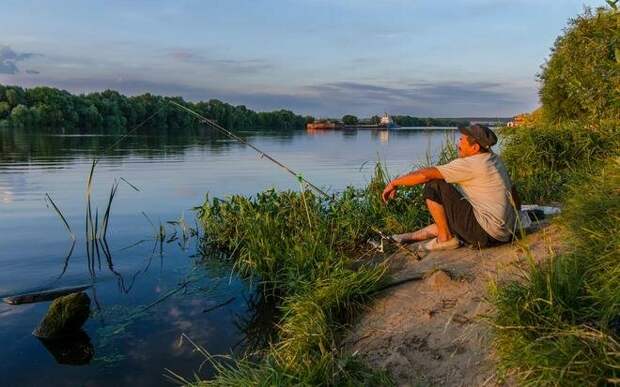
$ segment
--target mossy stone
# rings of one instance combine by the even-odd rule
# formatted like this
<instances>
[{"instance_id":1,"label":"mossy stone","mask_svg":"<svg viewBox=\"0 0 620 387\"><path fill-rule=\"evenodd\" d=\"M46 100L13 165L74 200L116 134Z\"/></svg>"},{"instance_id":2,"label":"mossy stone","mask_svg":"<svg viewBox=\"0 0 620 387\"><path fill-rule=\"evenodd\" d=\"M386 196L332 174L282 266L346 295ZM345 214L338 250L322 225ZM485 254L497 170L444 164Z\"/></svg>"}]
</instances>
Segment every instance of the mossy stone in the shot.
<instances>
[{"instance_id":1,"label":"mossy stone","mask_svg":"<svg viewBox=\"0 0 620 387\"><path fill-rule=\"evenodd\" d=\"M90 313L90 298L86 293L80 292L57 298L51 304L46 315L32 334L38 337L50 339L71 336L77 334L82 326L88 318Z\"/></svg>"}]
</instances>

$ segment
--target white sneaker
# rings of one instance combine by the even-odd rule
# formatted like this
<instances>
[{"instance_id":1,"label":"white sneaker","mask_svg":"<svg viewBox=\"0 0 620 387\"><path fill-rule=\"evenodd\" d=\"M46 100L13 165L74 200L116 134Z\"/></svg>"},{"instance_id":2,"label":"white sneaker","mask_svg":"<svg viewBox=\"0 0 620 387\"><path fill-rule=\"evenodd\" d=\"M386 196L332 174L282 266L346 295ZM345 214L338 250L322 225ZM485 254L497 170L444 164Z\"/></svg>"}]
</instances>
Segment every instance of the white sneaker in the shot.
<instances>
[{"instance_id":1,"label":"white sneaker","mask_svg":"<svg viewBox=\"0 0 620 387\"><path fill-rule=\"evenodd\" d=\"M394 234L389 237L395 242L403 244L404 243L408 243L413 241L411 238L412 233L404 233L400 234Z\"/></svg>"},{"instance_id":2,"label":"white sneaker","mask_svg":"<svg viewBox=\"0 0 620 387\"><path fill-rule=\"evenodd\" d=\"M436 238L431 239L427 241L420 243L415 247L419 251L426 251L449 250L453 250L459 248L460 244L459 240L455 237L447 241L441 242Z\"/></svg>"},{"instance_id":3,"label":"white sneaker","mask_svg":"<svg viewBox=\"0 0 620 387\"><path fill-rule=\"evenodd\" d=\"M389 237L394 241L398 243L403 243L404 239L404 236L408 235L406 234L394 234Z\"/></svg>"}]
</instances>

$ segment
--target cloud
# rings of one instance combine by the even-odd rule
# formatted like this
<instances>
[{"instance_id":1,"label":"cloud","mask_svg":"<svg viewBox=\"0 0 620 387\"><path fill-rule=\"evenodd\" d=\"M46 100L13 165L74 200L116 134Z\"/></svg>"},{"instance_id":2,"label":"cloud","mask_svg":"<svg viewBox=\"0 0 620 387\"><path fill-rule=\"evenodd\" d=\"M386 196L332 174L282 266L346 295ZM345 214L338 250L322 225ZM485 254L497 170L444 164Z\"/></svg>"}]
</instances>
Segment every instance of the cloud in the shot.
<instances>
[{"instance_id":1,"label":"cloud","mask_svg":"<svg viewBox=\"0 0 620 387\"><path fill-rule=\"evenodd\" d=\"M13 50L8 46L3 46L1 47L0 48L0 60L5 61L15 61L15 62L27 59L31 57L37 55L33 53L18 53Z\"/></svg>"},{"instance_id":2,"label":"cloud","mask_svg":"<svg viewBox=\"0 0 620 387\"><path fill-rule=\"evenodd\" d=\"M514 102L514 98L507 91L502 91L501 83L487 82L454 82L445 81L439 82L408 83L403 86L385 86L352 82L337 82L324 84L316 86L310 86L309 89L321 94L338 98L342 97L347 98L355 97L356 99L373 101L378 99L395 102L439 102L446 98L453 100L463 99L468 101L493 100L500 99L507 102Z\"/></svg>"},{"instance_id":3,"label":"cloud","mask_svg":"<svg viewBox=\"0 0 620 387\"><path fill-rule=\"evenodd\" d=\"M19 72L19 69L16 63L38 55L33 53L19 53L15 51L8 46L0 46L0 74L15 74Z\"/></svg>"},{"instance_id":4,"label":"cloud","mask_svg":"<svg viewBox=\"0 0 620 387\"><path fill-rule=\"evenodd\" d=\"M209 58L199 53L185 49L176 49L169 52L167 56L175 61L187 64L202 65L208 66L217 71L220 72L235 74L254 74L273 69L273 65L261 59L219 59Z\"/></svg>"},{"instance_id":5,"label":"cloud","mask_svg":"<svg viewBox=\"0 0 620 387\"><path fill-rule=\"evenodd\" d=\"M536 103L536 94L535 89L524 88L498 82L465 82L440 81L436 82L426 82L410 83L397 86L390 86L352 82L338 82L316 85L307 87L311 98L331 103L335 108L324 107L334 113L343 113L347 111L365 115L375 112L387 111L393 114L402 114L442 116L510 115Z\"/></svg>"},{"instance_id":6,"label":"cloud","mask_svg":"<svg viewBox=\"0 0 620 387\"><path fill-rule=\"evenodd\" d=\"M0 73L3 74L15 74L20 71L19 70L13 61L0 61Z\"/></svg>"},{"instance_id":7,"label":"cloud","mask_svg":"<svg viewBox=\"0 0 620 387\"><path fill-rule=\"evenodd\" d=\"M511 116L522 111L529 111L536 107L538 99L535 85L517 85L500 82L467 82L459 81L413 82L391 85L375 83L350 82L335 82L304 86L282 90L232 89L215 86L200 86L171 82L162 82L128 78L87 77L66 79L51 79L26 75L20 75L20 84L29 87L43 84L68 90L77 93L84 93L112 89L128 95L135 95L149 92L154 94L172 96L181 96L192 101L218 99L233 104L243 104L254 110L265 111L288 109L300 114L308 114L318 116L340 117L345 114L353 114L364 117L386 111L391 114L406 114L420 116Z\"/></svg>"}]
</instances>

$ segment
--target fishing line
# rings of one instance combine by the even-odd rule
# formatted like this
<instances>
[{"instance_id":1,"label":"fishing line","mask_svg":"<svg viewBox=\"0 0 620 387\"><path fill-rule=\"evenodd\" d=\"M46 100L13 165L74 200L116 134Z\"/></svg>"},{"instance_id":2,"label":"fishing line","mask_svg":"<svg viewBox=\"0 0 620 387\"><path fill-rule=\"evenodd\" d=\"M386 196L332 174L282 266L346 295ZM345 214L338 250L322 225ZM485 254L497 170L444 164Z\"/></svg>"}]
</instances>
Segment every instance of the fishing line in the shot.
<instances>
[{"instance_id":1,"label":"fishing line","mask_svg":"<svg viewBox=\"0 0 620 387\"><path fill-rule=\"evenodd\" d=\"M149 116L144 120L122 136L110 146L99 153L99 156L103 155L111 150L119 144L126 138L132 134L137 130L143 126L149 121L155 117L156 115L162 111L165 105L162 106L156 111ZM94 158L94 163L98 162L98 158Z\"/></svg>"},{"instance_id":2,"label":"fishing line","mask_svg":"<svg viewBox=\"0 0 620 387\"><path fill-rule=\"evenodd\" d=\"M300 174L294 171L286 165L247 141L221 126L216 122L203 116L201 114L174 101L167 101L175 106L191 114L200 119L200 122L207 124L243 144L248 146L257 152L261 158L266 158L274 163L295 177L301 182L305 183L314 190L327 198L331 196L306 179Z\"/></svg>"},{"instance_id":3,"label":"fishing line","mask_svg":"<svg viewBox=\"0 0 620 387\"><path fill-rule=\"evenodd\" d=\"M304 183L315 190L317 192L329 199L334 199L324 191L319 188L281 162L252 144L223 127L213 120L209 119L197 112L189 108L174 101L170 100L168 102L181 109L193 115L199 119L201 123L207 124L243 144L248 146L257 152L261 158L265 157L298 179L300 183ZM402 251L418 260L422 258L417 252L410 250L406 248L389 236L386 235L378 229L372 226L372 230L381 237L381 241L386 240L393 243ZM307 213L310 226L312 226L309 216ZM305 205L305 198L302 197Z\"/></svg>"},{"instance_id":4,"label":"fishing line","mask_svg":"<svg viewBox=\"0 0 620 387\"><path fill-rule=\"evenodd\" d=\"M168 100L169 103L180 109L185 111L198 118L201 123L207 124L223 133L229 137L251 148L257 152L261 158L266 158L286 171L297 178L300 184L304 183L313 189L318 193L329 199L333 199L330 195L309 181L301 174L296 172L286 165L267 153L263 151L249 142L223 127L216 122L191 109L172 100ZM121 137L107 148L100 152L99 157L113 149L125 139L147 123L163 110L164 106L161 107ZM402 247L400 244L385 235L379 230L373 227L373 231L379 235L382 241L387 240L394 243L400 250L404 250L408 255L412 255L419 261L421 258L418 253ZM93 165L91 171L91 179L95 166L99 160L97 156L93 161ZM309 224L311 225L310 218L308 217ZM137 189L127 182L132 188Z\"/></svg>"}]
</instances>

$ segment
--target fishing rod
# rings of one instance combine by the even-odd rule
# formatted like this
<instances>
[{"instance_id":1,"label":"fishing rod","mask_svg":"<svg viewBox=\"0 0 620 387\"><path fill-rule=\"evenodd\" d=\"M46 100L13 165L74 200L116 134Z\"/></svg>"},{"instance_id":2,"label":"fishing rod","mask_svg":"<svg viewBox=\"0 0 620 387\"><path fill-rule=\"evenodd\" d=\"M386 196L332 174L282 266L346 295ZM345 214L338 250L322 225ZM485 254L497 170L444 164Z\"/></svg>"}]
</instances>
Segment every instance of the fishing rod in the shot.
<instances>
[{"instance_id":1,"label":"fishing rod","mask_svg":"<svg viewBox=\"0 0 620 387\"><path fill-rule=\"evenodd\" d=\"M265 157L312 188L317 192L328 198L332 198L332 197L312 183L305 179L302 175L297 173L281 162L235 134L223 127L213 120L207 118L195 111L170 99L169 102L179 108L193 115L199 119L201 123L205 123L222 132L228 136L250 147L260 154L261 158ZM398 249L405 252L409 255L412 255L417 260L423 259L416 251L412 251L404 247L390 236L386 235L378 229L372 226L372 230L381 237L381 247L384 240L386 240L396 245Z\"/></svg>"},{"instance_id":2,"label":"fishing rod","mask_svg":"<svg viewBox=\"0 0 620 387\"><path fill-rule=\"evenodd\" d=\"M386 240L389 242L394 244L399 250L404 252L409 255L413 256L418 261L422 259L422 257L417 250L411 250L398 241L394 239L394 237L385 234L380 230L372 225L371 229L382 238L379 245L377 242L371 242L369 239L369 242L374 248L380 252L383 252L383 241Z\"/></svg>"},{"instance_id":3,"label":"fishing rod","mask_svg":"<svg viewBox=\"0 0 620 387\"><path fill-rule=\"evenodd\" d=\"M297 178L301 182L303 182L320 194L327 198L331 198L327 193L316 186L303 177L302 175L297 173L281 162L252 144L223 127L213 120L205 117L199 113L170 99L168 102L200 119L200 122L207 124L243 144L248 146L257 152L258 152L261 158L266 158Z\"/></svg>"}]
</instances>

